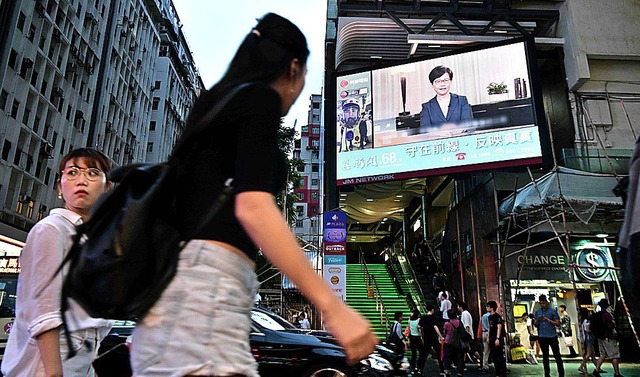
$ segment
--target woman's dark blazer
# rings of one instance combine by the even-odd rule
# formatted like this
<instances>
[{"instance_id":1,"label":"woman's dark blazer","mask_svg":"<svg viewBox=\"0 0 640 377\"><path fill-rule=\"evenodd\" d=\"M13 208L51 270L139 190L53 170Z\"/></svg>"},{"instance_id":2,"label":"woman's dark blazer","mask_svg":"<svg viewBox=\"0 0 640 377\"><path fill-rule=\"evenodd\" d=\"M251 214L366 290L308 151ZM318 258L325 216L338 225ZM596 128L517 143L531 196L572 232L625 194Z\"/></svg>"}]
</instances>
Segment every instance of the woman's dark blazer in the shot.
<instances>
[{"instance_id":1,"label":"woman's dark blazer","mask_svg":"<svg viewBox=\"0 0 640 377\"><path fill-rule=\"evenodd\" d=\"M438 126L444 123L457 123L461 121L473 119L471 108L465 96L452 93L447 116L445 117L439 105L435 96L429 101L422 104L420 127Z\"/></svg>"}]
</instances>

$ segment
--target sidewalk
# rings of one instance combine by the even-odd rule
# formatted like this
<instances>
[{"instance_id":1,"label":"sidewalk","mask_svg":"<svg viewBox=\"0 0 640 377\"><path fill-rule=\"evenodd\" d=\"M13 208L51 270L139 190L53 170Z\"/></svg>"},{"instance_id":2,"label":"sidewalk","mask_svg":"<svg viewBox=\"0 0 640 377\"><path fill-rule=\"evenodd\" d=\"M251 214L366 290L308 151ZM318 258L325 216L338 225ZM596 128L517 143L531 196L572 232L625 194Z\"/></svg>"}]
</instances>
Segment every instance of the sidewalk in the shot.
<instances>
[{"instance_id":1,"label":"sidewalk","mask_svg":"<svg viewBox=\"0 0 640 377\"><path fill-rule=\"evenodd\" d=\"M508 364L509 377L544 377L544 372L541 358L538 365L521 364ZM584 374L578 371L580 363L577 359L573 360L564 360L565 377L569 377L592 376L593 364L589 364L588 374ZM640 377L640 363L620 363L620 373L625 377ZM484 373L480 371L477 364L467 364L467 370L463 373L464 377L490 377L495 376L493 366L491 366L491 373ZM424 376L433 377L440 377L437 363L430 358L427 361L425 368L427 372ZM603 377L614 377L613 368L610 362L606 361L601 368L607 372L601 375ZM554 360L550 360L551 377L558 377L557 370Z\"/></svg>"}]
</instances>

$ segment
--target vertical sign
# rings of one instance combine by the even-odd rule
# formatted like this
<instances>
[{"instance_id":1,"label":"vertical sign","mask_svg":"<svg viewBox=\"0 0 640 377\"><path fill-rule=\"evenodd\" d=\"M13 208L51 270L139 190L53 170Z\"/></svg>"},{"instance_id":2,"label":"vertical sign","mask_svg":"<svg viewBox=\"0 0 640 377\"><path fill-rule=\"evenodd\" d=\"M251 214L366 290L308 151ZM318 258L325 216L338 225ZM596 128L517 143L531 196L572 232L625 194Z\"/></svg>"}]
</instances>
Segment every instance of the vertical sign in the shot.
<instances>
[{"instance_id":1,"label":"vertical sign","mask_svg":"<svg viewBox=\"0 0 640 377\"><path fill-rule=\"evenodd\" d=\"M323 275L325 280L330 286L338 297L344 302L346 299L346 213L339 211L333 211L329 212L325 212L323 216L324 223L323 242L324 262Z\"/></svg>"}]
</instances>

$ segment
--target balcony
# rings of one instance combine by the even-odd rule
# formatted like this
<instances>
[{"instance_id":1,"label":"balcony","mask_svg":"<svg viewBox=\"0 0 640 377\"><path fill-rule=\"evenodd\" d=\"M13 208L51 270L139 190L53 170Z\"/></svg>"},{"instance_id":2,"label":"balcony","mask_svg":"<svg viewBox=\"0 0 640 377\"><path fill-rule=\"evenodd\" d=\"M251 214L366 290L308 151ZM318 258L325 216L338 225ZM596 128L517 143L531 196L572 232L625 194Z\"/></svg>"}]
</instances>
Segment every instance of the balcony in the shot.
<instances>
[{"instance_id":1,"label":"balcony","mask_svg":"<svg viewBox=\"0 0 640 377\"><path fill-rule=\"evenodd\" d=\"M578 149L570 148L563 148L561 159L559 164L569 168L593 173L612 174L626 175L629 174L630 159L632 155L632 149L606 149L606 151L596 149L583 151Z\"/></svg>"}]
</instances>

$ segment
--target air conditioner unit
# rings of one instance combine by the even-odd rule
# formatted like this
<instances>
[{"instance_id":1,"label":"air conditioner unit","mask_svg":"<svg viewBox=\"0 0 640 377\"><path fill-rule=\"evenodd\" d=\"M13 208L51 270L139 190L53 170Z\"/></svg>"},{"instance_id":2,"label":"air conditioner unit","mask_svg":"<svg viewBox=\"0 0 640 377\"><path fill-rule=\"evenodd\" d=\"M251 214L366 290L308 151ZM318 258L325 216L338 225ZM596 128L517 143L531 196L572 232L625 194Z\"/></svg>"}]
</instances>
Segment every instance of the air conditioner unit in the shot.
<instances>
[{"instance_id":1,"label":"air conditioner unit","mask_svg":"<svg viewBox=\"0 0 640 377\"><path fill-rule=\"evenodd\" d=\"M28 195L24 194L19 196L19 202L26 203L27 203L32 201L32 198Z\"/></svg>"},{"instance_id":2,"label":"air conditioner unit","mask_svg":"<svg viewBox=\"0 0 640 377\"><path fill-rule=\"evenodd\" d=\"M48 156L52 156L53 154L53 145L52 145L49 143L43 143L41 146L41 153L42 153Z\"/></svg>"}]
</instances>

